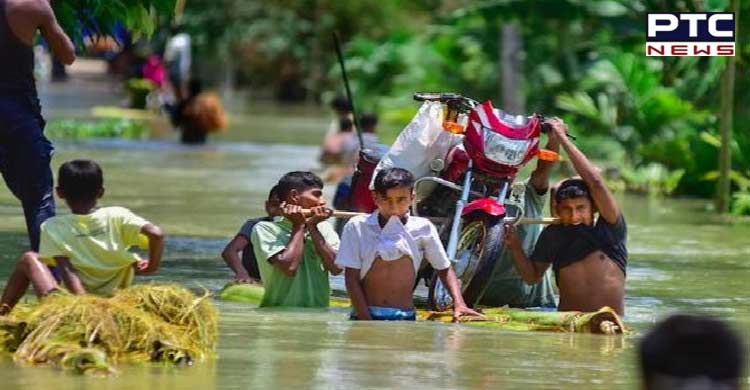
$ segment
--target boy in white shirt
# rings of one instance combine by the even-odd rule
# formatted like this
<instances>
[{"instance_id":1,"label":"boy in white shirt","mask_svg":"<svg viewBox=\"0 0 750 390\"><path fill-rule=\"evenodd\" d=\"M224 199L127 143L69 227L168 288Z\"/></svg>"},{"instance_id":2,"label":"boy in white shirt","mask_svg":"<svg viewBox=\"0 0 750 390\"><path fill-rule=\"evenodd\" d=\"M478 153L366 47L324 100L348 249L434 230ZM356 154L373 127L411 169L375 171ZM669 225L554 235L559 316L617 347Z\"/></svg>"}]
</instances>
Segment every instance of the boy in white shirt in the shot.
<instances>
[{"instance_id":1,"label":"boy in white shirt","mask_svg":"<svg viewBox=\"0 0 750 390\"><path fill-rule=\"evenodd\" d=\"M414 320L416 316L413 301L413 288L418 268L425 257L436 270L441 280L448 289L454 301L454 322L462 315L480 315L466 306L461 295L458 281L435 228L427 219L409 215L409 208L414 197L413 191L414 177L409 171L399 168L389 168L379 172L374 183L374 198L378 208L373 214L352 218L344 227L336 264L345 268L346 287L353 305L352 320Z\"/></svg>"}]
</instances>

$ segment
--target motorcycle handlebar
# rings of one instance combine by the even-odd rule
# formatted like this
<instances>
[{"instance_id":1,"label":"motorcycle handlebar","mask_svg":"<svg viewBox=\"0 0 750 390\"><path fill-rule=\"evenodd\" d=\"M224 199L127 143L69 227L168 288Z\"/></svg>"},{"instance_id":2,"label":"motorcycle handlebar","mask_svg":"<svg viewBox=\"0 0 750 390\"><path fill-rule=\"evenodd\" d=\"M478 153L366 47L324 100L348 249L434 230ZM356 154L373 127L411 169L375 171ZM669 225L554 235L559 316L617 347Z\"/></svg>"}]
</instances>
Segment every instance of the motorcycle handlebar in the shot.
<instances>
[{"instance_id":1,"label":"motorcycle handlebar","mask_svg":"<svg viewBox=\"0 0 750 390\"><path fill-rule=\"evenodd\" d=\"M468 111L479 103L477 101L456 93L432 92L418 92L413 94L413 99L416 101L436 101L447 104L456 108L460 111ZM551 130L551 126L547 118L542 115L539 115L541 124L541 132L547 134ZM576 137L568 133L567 136L572 140L576 140Z\"/></svg>"},{"instance_id":2,"label":"motorcycle handlebar","mask_svg":"<svg viewBox=\"0 0 750 390\"><path fill-rule=\"evenodd\" d=\"M548 134L551 130L551 125L549 122L550 117L549 119L541 115L539 115L540 119L541 132L545 134ZM566 136L570 139L574 141L576 140L576 137L568 132L566 132Z\"/></svg>"},{"instance_id":3,"label":"motorcycle handlebar","mask_svg":"<svg viewBox=\"0 0 750 390\"><path fill-rule=\"evenodd\" d=\"M413 99L416 101L438 101L442 103L462 105L471 108L479 104L478 102L470 98L461 95L456 93L427 92L418 92L413 95Z\"/></svg>"}]
</instances>

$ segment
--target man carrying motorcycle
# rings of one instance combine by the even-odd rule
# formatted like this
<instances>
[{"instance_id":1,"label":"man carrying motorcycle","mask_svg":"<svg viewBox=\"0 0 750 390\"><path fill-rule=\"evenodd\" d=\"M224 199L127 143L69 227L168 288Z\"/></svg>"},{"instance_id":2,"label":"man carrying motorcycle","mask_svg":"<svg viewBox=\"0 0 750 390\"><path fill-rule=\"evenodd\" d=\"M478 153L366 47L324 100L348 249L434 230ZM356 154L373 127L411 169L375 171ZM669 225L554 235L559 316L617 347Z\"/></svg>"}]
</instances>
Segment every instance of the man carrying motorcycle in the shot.
<instances>
[{"instance_id":1,"label":"man carrying motorcycle","mask_svg":"<svg viewBox=\"0 0 750 390\"><path fill-rule=\"evenodd\" d=\"M511 251L505 248L501 253L488 284L479 302L480 305L495 307L506 306L518 308L545 307L553 308L557 307L553 290L550 272L544 272L540 281L534 284L527 284L523 279L514 266ZM524 217L539 218L544 217L543 212L549 187L549 181L550 171L556 162L538 159L537 166L525 184L524 201ZM517 226L516 230L521 248L527 256L531 254L542 231L542 224L523 224ZM554 152L559 153L559 142L551 135L544 149ZM552 119L549 123L559 123L559 119Z\"/></svg>"},{"instance_id":2,"label":"man carrying motorcycle","mask_svg":"<svg viewBox=\"0 0 750 390\"><path fill-rule=\"evenodd\" d=\"M566 152L580 178L569 178L560 184L555 193L555 207L561 223L557 225L550 225L543 230L531 255L526 256L513 226L506 226L506 242L520 275L528 284L537 283L551 266L555 272L557 284L560 291L560 303L558 309L562 311L595 311L605 306L611 307L620 315L624 315L624 289L627 260L626 238L627 232L625 221L616 201L598 170L574 144L566 138L567 128L562 122L558 121L551 125L550 137L558 142ZM594 220L595 211L600 215Z\"/></svg>"}]
</instances>

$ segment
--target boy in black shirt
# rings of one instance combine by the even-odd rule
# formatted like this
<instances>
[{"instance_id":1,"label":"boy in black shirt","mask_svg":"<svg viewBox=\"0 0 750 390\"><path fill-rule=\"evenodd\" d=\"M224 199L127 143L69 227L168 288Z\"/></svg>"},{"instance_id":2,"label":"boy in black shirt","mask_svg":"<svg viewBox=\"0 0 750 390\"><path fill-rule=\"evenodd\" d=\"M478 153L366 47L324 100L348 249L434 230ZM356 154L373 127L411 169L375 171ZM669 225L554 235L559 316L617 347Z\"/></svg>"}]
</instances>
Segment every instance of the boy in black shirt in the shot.
<instances>
[{"instance_id":1,"label":"boy in black shirt","mask_svg":"<svg viewBox=\"0 0 750 390\"><path fill-rule=\"evenodd\" d=\"M543 230L530 257L525 256L513 227L506 225L506 244L511 252L515 264L523 279L530 284L537 283L548 268L553 267L560 292L560 302L558 307L559 311L595 311L604 306L609 306L622 315L624 311L624 288L627 259L626 238L626 224L617 204L600 173L566 136L567 127L561 120L554 120L549 135L559 141L581 178L570 178L561 183L555 194L555 208L561 223L557 225L550 225ZM600 214L594 221L594 211Z\"/></svg>"},{"instance_id":2,"label":"boy in black shirt","mask_svg":"<svg viewBox=\"0 0 750 390\"><path fill-rule=\"evenodd\" d=\"M226 246L221 255L227 264L235 273L234 282L244 283L260 282L261 278L253 247L250 241L252 230L257 223L263 221L272 221L274 217L281 215L280 202L278 195L278 186L275 186L270 190L268 198L265 204L266 217L248 219L242 226L237 234ZM239 255L241 252L241 259Z\"/></svg>"}]
</instances>

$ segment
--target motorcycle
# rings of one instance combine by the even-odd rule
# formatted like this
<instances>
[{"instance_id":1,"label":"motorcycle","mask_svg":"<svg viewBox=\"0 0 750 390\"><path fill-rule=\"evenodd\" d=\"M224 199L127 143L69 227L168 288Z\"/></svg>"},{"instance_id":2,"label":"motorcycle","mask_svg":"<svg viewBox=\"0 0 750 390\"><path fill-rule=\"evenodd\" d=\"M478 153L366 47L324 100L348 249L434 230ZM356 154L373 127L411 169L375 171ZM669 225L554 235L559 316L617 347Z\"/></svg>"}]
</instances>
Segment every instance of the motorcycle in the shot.
<instances>
[{"instance_id":1,"label":"motorcycle","mask_svg":"<svg viewBox=\"0 0 750 390\"><path fill-rule=\"evenodd\" d=\"M417 195L426 182L437 186L425 199L416 199L412 209L415 215L431 218L443 235L447 254L461 283L461 291L466 304L473 307L481 298L503 249L505 222L518 223L523 222L523 183L513 184L519 170L535 157L550 161L558 160L557 154L539 147L541 133L548 131L549 125L541 115L522 116L509 114L492 106L491 102L480 103L457 94L416 93L414 97L416 101L437 101L445 105L443 128L451 133L464 135L462 142L451 148L444 161L436 160L431 164L435 175L422 177L414 184ZM428 304L435 309L444 311L451 303L450 296L434 272L428 280Z\"/></svg>"},{"instance_id":2,"label":"motorcycle","mask_svg":"<svg viewBox=\"0 0 750 390\"><path fill-rule=\"evenodd\" d=\"M557 154L539 147L541 133L549 130L543 116L536 114L527 117L509 114L493 107L490 101L482 103L455 93L415 93L414 100L424 102L423 106L430 104L441 106L442 130L455 136L442 138L442 143L451 142L444 156L442 148L429 163L429 175L418 174L414 187L417 196L412 207L412 214L430 219L437 227L461 285L462 295L467 305L474 306L481 298L503 249L504 226L506 222L523 223L523 185L513 185L518 171L535 157L551 161L557 160ZM363 152L352 183L352 198L355 211L372 212L375 206L368 186L378 169L390 165L401 166L393 159L387 163ZM420 269L415 286L423 277L428 287L428 303L434 310L444 310L453 302L434 271L428 265ZM397 152L407 156L398 162L408 161L409 155L415 155L414 150L401 146ZM533 221L530 223L548 223L551 221Z\"/></svg>"}]
</instances>

